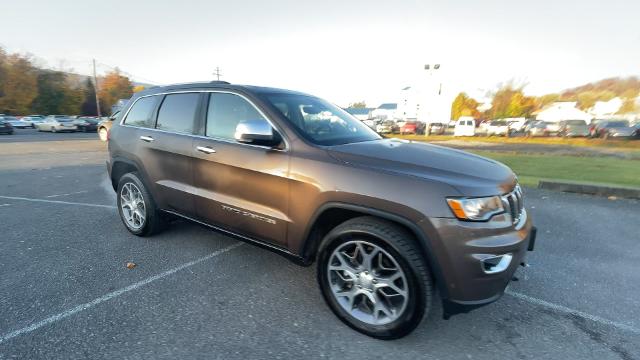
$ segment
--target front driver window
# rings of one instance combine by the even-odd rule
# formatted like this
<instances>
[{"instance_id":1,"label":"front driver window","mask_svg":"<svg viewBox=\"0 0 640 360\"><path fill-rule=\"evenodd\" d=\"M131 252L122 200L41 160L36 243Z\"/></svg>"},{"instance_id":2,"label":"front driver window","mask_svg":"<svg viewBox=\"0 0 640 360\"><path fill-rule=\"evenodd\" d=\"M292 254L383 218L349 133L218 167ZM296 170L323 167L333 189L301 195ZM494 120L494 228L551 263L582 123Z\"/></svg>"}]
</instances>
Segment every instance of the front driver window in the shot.
<instances>
[{"instance_id":1,"label":"front driver window","mask_svg":"<svg viewBox=\"0 0 640 360\"><path fill-rule=\"evenodd\" d=\"M206 136L235 140L234 136L236 127L239 122L249 120L265 119L254 106L241 97L237 95L229 93L211 93L208 107L206 127Z\"/></svg>"}]
</instances>

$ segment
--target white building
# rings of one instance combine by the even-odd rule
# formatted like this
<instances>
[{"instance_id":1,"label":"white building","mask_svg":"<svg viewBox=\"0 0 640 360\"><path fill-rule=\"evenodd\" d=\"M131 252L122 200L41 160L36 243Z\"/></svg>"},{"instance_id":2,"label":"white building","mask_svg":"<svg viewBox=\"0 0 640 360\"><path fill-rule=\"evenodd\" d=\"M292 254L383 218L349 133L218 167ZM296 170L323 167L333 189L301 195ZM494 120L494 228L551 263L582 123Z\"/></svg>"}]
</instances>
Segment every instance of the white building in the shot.
<instances>
[{"instance_id":1,"label":"white building","mask_svg":"<svg viewBox=\"0 0 640 360\"><path fill-rule=\"evenodd\" d=\"M382 120L390 120L397 119L396 113L398 108L398 104L394 103L384 103L375 109L371 111L371 118Z\"/></svg>"},{"instance_id":2,"label":"white building","mask_svg":"<svg viewBox=\"0 0 640 360\"><path fill-rule=\"evenodd\" d=\"M588 110L591 115L595 118L603 118L608 117L615 114L619 111L623 104L623 99L616 97L608 101L596 101L593 107Z\"/></svg>"},{"instance_id":3,"label":"white building","mask_svg":"<svg viewBox=\"0 0 640 360\"><path fill-rule=\"evenodd\" d=\"M442 67L433 65L420 72L416 77L415 83L400 90L398 104L397 118L404 120L416 120L427 123L439 122L440 123L445 123L449 122L451 111L451 94L445 94L443 87L443 83L444 75Z\"/></svg>"},{"instance_id":4,"label":"white building","mask_svg":"<svg viewBox=\"0 0 640 360\"><path fill-rule=\"evenodd\" d=\"M345 108L344 110L358 119L362 121L363 120L371 119L372 117L371 112L375 109L371 108Z\"/></svg>"},{"instance_id":5,"label":"white building","mask_svg":"<svg viewBox=\"0 0 640 360\"><path fill-rule=\"evenodd\" d=\"M537 120L541 120L549 122L558 122L564 120L584 120L588 123L593 117L593 116L581 110L576 107L577 102L555 102L537 112L536 117Z\"/></svg>"}]
</instances>

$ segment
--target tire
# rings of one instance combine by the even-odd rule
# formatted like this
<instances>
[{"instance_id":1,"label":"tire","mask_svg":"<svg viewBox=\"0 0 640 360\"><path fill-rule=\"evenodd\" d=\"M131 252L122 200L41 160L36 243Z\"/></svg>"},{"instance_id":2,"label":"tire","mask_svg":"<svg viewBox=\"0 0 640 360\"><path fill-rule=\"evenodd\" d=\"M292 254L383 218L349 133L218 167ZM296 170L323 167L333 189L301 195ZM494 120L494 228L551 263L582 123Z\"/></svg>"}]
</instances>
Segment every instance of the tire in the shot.
<instances>
[{"instance_id":1,"label":"tire","mask_svg":"<svg viewBox=\"0 0 640 360\"><path fill-rule=\"evenodd\" d=\"M433 294L432 278L425 260L413 235L394 223L381 219L367 216L351 219L334 228L322 241L317 258L317 280L325 301L337 317L347 325L355 330L372 337L387 340L400 338L412 332L430 311ZM371 264L379 263L378 269L359 266L357 271L353 261L346 265L345 259L354 259L356 263L359 257L365 262L359 251L374 259ZM376 319L383 310L372 310L370 305L386 309L380 319ZM362 245L359 250L353 250L351 258L347 258L350 247L358 248L358 243ZM406 296L390 287L384 287L385 283L395 284L395 288L404 292ZM402 273L403 278L390 281L389 277ZM336 270L336 259L341 267L351 269L348 271ZM391 303L388 296L392 296L396 304L395 309ZM346 289L335 289L344 285L349 292L339 292ZM391 269L395 269L391 275L383 275ZM352 296L336 295L336 291L340 294L357 294ZM375 297L378 306L371 301L370 297ZM349 311L350 298L355 299ZM384 267L379 264L387 260ZM404 301L400 306L399 298ZM347 277L350 281L341 281ZM348 272L353 269L358 272Z\"/></svg>"},{"instance_id":2,"label":"tire","mask_svg":"<svg viewBox=\"0 0 640 360\"><path fill-rule=\"evenodd\" d=\"M162 230L164 223L160 212L157 208L154 200L139 176L136 172L124 174L119 180L117 190L117 208L121 219L128 231L137 236L150 236ZM126 192L131 192L131 189L137 190L142 200L137 202L136 209L140 208L140 204L144 205L143 221L139 221L139 227L127 220L128 216L124 212L128 210L123 209L123 191L126 199ZM129 205L129 212L131 208ZM127 207L125 203L125 208Z\"/></svg>"},{"instance_id":3,"label":"tire","mask_svg":"<svg viewBox=\"0 0 640 360\"><path fill-rule=\"evenodd\" d=\"M56 127L51 127L51 131L52 133L56 133L58 131L54 128Z\"/></svg>"},{"instance_id":4,"label":"tire","mask_svg":"<svg viewBox=\"0 0 640 360\"><path fill-rule=\"evenodd\" d=\"M107 141L108 134L108 130L106 128L102 127L98 129L98 135L101 141Z\"/></svg>"}]
</instances>

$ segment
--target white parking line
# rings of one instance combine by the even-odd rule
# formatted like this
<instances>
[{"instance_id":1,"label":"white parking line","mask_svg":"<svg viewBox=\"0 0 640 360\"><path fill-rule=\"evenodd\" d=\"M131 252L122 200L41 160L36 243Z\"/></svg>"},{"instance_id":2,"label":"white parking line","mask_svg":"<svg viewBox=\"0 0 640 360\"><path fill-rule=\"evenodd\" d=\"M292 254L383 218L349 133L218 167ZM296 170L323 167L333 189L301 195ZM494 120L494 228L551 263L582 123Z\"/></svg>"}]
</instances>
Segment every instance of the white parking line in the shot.
<instances>
[{"instance_id":1,"label":"white parking line","mask_svg":"<svg viewBox=\"0 0 640 360\"><path fill-rule=\"evenodd\" d=\"M58 194L46 196L46 198L52 198L66 196L77 194L88 193L88 191L86 190L82 190L84 191L70 192L72 193Z\"/></svg>"},{"instance_id":2,"label":"white parking line","mask_svg":"<svg viewBox=\"0 0 640 360\"><path fill-rule=\"evenodd\" d=\"M56 322L93 307L133 290L137 289L153 282L164 278L183 270L222 254L245 244L240 241L229 246L211 253L203 257L183 264L120 289L106 294L89 302L82 304L70 309L42 320L24 328L5 334L0 337L0 344L18 336L32 332L42 327Z\"/></svg>"},{"instance_id":3,"label":"white parking line","mask_svg":"<svg viewBox=\"0 0 640 360\"><path fill-rule=\"evenodd\" d=\"M3 204L0 204L0 207L10 206L13 204L7 203Z\"/></svg>"},{"instance_id":4,"label":"white parking line","mask_svg":"<svg viewBox=\"0 0 640 360\"><path fill-rule=\"evenodd\" d=\"M110 205L94 204L88 203L68 202L64 201L52 200L39 199L19 197L5 196L0 196L1 199L5 199L18 200L34 202L52 203L57 204L73 205L84 206L97 207L113 209L117 207Z\"/></svg>"},{"instance_id":5,"label":"white parking line","mask_svg":"<svg viewBox=\"0 0 640 360\"><path fill-rule=\"evenodd\" d=\"M506 290L505 293L509 295L524 301L551 309L555 311L580 317L591 321L637 334L640 334L640 329L634 327L623 323L617 322L581 311L569 308L565 306L553 303L510 290Z\"/></svg>"}]
</instances>

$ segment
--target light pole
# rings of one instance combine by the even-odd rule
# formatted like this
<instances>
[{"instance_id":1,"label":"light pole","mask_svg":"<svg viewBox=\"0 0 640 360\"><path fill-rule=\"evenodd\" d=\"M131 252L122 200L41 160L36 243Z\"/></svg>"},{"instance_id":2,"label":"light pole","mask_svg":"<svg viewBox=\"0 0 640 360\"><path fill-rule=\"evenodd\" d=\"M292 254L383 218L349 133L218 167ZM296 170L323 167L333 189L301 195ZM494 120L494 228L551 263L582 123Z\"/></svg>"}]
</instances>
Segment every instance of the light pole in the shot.
<instances>
[{"instance_id":1,"label":"light pole","mask_svg":"<svg viewBox=\"0 0 640 360\"><path fill-rule=\"evenodd\" d=\"M430 109L426 112L427 118L425 121L425 136L430 136L430 125L433 114L433 107L435 102L435 97L431 100L432 93L431 84L433 77L434 72L440 69L441 65L438 63L436 64L425 64L424 67L428 74L428 79L427 92L429 95L429 99L426 101L434 100L431 104L427 103L427 109ZM438 85L437 95L441 95L442 85L440 82Z\"/></svg>"}]
</instances>

